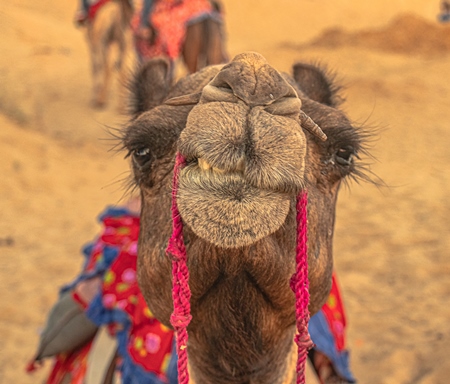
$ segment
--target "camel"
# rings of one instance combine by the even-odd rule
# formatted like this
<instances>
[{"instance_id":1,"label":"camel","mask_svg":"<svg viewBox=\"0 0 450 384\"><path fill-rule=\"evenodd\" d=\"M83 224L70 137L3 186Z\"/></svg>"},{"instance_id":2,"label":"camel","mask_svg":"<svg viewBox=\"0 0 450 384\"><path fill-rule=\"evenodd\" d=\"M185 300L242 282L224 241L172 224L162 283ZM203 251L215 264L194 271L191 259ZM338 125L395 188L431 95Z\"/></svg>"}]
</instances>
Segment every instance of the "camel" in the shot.
<instances>
[{"instance_id":1,"label":"camel","mask_svg":"<svg viewBox=\"0 0 450 384\"><path fill-rule=\"evenodd\" d=\"M110 0L101 6L94 17L87 22L87 38L89 46L91 59L93 83L93 89L92 106L96 108L101 108L106 105L108 96L108 89L111 73L109 59L110 54L113 44L117 45L118 49L117 59L115 63L115 67L119 75L119 84L122 88L120 93L122 98L119 106L119 110L124 110L126 97L125 96L125 86L128 80L128 76L131 72L133 68L134 58L132 35L130 27L130 23L133 12L133 7L129 0Z\"/></svg>"},{"instance_id":2,"label":"camel","mask_svg":"<svg viewBox=\"0 0 450 384\"><path fill-rule=\"evenodd\" d=\"M295 297L288 283L296 268L296 197L307 190L308 199L308 227L309 311L312 316L320 309L329 294L333 264L332 245L336 202L340 185L345 178L358 176L361 171L357 164L358 154L364 151L363 135L338 108L341 100L338 88L324 71L313 65L298 63L294 65L292 76L275 70L259 53L247 52L237 56L228 64L207 67L172 84L168 63L161 59L149 61L136 75L131 89L135 96L132 120L123 130L122 143L131 158L132 180L140 190L142 203L138 266L138 281L150 310L165 325L171 327L171 315L174 309L172 298L172 254L166 255L166 248L172 233L172 182L175 160L182 156L186 162L179 172L175 200L182 222L189 274L191 320L187 328L190 383L241 384L290 384L295 382L297 350L293 340L296 332Z\"/></svg>"},{"instance_id":3,"label":"camel","mask_svg":"<svg viewBox=\"0 0 450 384\"><path fill-rule=\"evenodd\" d=\"M133 33L131 26L134 10L132 2L128 0L110 0L101 5L93 18L87 22L87 38L89 46L92 66L93 88L92 107L97 108L103 108L107 103L109 86L111 74L109 59L113 45L117 45L118 49L115 67L119 74L120 98L119 111L126 111L126 87L128 83L130 74L134 68L136 58ZM211 16L206 18L188 23L186 30L186 35L181 52L184 62L190 74L207 65L223 63L227 60L224 44L224 38L221 21ZM216 13L221 12L218 3L213 3Z\"/></svg>"}]
</instances>

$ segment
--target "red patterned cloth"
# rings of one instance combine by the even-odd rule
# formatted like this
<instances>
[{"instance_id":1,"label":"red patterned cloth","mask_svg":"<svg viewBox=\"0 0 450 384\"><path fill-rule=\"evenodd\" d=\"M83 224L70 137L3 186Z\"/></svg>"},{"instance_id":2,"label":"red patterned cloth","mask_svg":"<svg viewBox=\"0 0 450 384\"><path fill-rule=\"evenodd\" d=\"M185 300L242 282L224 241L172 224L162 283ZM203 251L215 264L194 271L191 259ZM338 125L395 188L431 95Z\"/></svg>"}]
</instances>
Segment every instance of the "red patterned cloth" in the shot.
<instances>
[{"instance_id":1,"label":"red patterned cloth","mask_svg":"<svg viewBox=\"0 0 450 384\"><path fill-rule=\"evenodd\" d=\"M56 356L52 370L45 384L61 384L66 375L70 375L71 379L69 384L83 384L87 369L87 361L92 342L89 342L79 349L67 354L60 354Z\"/></svg>"},{"instance_id":2,"label":"red patterned cloth","mask_svg":"<svg viewBox=\"0 0 450 384\"><path fill-rule=\"evenodd\" d=\"M105 275L102 290L102 304L106 311L114 312L119 311L127 314L130 321L128 336L127 351L133 361L147 371L155 373L159 376L164 377L171 355L173 332L156 320L147 306L136 280L137 245L136 240L122 245L122 250ZM123 322L110 323L115 326L110 329L115 333L122 330ZM104 234L102 238L115 237L111 234ZM124 232L129 227L121 227ZM138 234L138 224L135 228Z\"/></svg>"},{"instance_id":3,"label":"red patterned cloth","mask_svg":"<svg viewBox=\"0 0 450 384\"><path fill-rule=\"evenodd\" d=\"M136 277L137 247L139 232L139 217L131 214L124 208L109 208L99 217L104 227L98 238L87 246L84 251L86 258L82 273L64 289L73 289L77 283L95 276L103 276L101 290L91 303L84 303L82 299L73 292L73 297L83 306L88 317L99 326L106 326L112 336L116 337L118 342L118 362L123 382L137 382L157 384L167 383L167 371L172 354L173 331L160 323L151 313L138 286ZM93 342L89 342L80 349L67 354L61 354L55 357L54 365L46 384L60 384L65 374L71 377L70 384L82 384L87 371L87 358Z\"/></svg>"},{"instance_id":4,"label":"red patterned cloth","mask_svg":"<svg viewBox=\"0 0 450 384\"><path fill-rule=\"evenodd\" d=\"M173 332L158 321L154 317L148 308L142 295L139 294L135 312L133 316L133 325L128 346L128 352L134 361L144 367L146 371L158 373L162 378L166 374L171 357L172 350Z\"/></svg>"},{"instance_id":5,"label":"red patterned cloth","mask_svg":"<svg viewBox=\"0 0 450 384\"><path fill-rule=\"evenodd\" d=\"M145 41L138 39L135 40L136 50L143 60L147 60L159 56L166 56L173 60L177 59L180 55L182 47L185 38L187 23L195 19L199 19L212 13L212 6L208 0L157 0L150 17L151 24L155 29L157 34L154 45L151 45ZM132 28L136 34L141 22L141 10L138 9L132 21Z\"/></svg>"},{"instance_id":6,"label":"red patterned cloth","mask_svg":"<svg viewBox=\"0 0 450 384\"><path fill-rule=\"evenodd\" d=\"M330 330L334 338L335 344L338 351L343 351L345 348L345 338L346 318L343 303L336 279L336 275L333 273L332 280L332 287L328 299L326 303L322 308L322 312L323 312L327 321Z\"/></svg>"},{"instance_id":7,"label":"red patterned cloth","mask_svg":"<svg viewBox=\"0 0 450 384\"><path fill-rule=\"evenodd\" d=\"M344 306L335 272L333 273L332 280L332 287L327 301L318 313L311 317L309 324L309 331L315 346L312 351L318 351L325 355L328 361L325 365L330 364L337 377L343 382L350 383L355 383L356 381L350 369L349 352L346 348L345 339L345 331L347 324ZM320 365L324 364L323 359L320 363L313 359L313 364L314 368L319 375L322 370Z\"/></svg>"}]
</instances>

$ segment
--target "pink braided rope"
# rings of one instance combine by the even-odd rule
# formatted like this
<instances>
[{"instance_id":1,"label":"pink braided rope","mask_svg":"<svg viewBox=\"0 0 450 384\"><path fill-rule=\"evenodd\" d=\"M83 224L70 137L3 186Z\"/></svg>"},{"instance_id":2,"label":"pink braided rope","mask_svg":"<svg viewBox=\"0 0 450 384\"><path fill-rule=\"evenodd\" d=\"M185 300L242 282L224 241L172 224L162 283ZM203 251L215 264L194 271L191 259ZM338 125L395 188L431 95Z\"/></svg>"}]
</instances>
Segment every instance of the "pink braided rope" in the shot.
<instances>
[{"instance_id":1,"label":"pink braided rope","mask_svg":"<svg viewBox=\"0 0 450 384\"><path fill-rule=\"evenodd\" d=\"M165 253L172 258L172 265L173 287L172 293L174 305L174 310L170 319L176 333L176 339L178 358L178 384L189 384L187 344L188 338L187 327L192 317L190 313L190 301L191 293L189 287L189 271L187 267L187 257L183 237L183 225L176 202L179 172L186 165L186 160L181 154L177 153L174 169L172 197L172 213L173 231ZM308 309L309 301L309 287L307 257L307 194L304 190L297 198L297 237L296 260L296 270L290 281L290 285L295 294L296 302L296 315L297 333L295 340L298 346L298 357L296 370L297 374L297 384L305 384L305 368L307 352L313 345L308 331L309 313Z\"/></svg>"},{"instance_id":2,"label":"pink braided rope","mask_svg":"<svg viewBox=\"0 0 450 384\"><path fill-rule=\"evenodd\" d=\"M307 252L307 194L304 190L297 198L297 237L296 260L296 270L294 274L291 278L290 284L291 288L295 294L296 302L296 315L297 333L295 337L295 341L298 347L298 357L296 370L297 372L297 384L305 384L305 368L308 350L313 347L308 330L308 324L310 316L308 308L309 302L309 284L308 275Z\"/></svg>"},{"instance_id":3,"label":"pink braided rope","mask_svg":"<svg viewBox=\"0 0 450 384\"><path fill-rule=\"evenodd\" d=\"M188 339L187 327L192 317L190 313L190 300L191 294L189 286L189 271L187 267L187 258L185 246L183 238L183 226L176 202L176 197L178 189L178 179L180 170L185 166L186 160L181 154L177 153L174 169L172 197L172 215L173 231L166 250L166 254L172 258L172 268L173 286L172 293L174 308L170 321L176 333L176 340L178 359L178 380L179 384L188 384L189 381L187 345Z\"/></svg>"}]
</instances>

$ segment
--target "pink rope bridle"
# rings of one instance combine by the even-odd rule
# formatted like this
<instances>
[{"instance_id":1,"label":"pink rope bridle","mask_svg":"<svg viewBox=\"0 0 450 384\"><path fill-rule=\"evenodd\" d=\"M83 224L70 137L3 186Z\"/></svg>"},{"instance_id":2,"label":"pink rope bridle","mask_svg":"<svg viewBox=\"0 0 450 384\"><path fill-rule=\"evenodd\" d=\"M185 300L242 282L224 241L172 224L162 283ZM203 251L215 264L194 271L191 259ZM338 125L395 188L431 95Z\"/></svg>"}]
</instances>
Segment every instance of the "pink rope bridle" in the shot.
<instances>
[{"instance_id":1,"label":"pink rope bridle","mask_svg":"<svg viewBox=\"0 0 450 384\"><path fill-rule=\"evenodd\" d=\"M296 260L296 270L291 278L290 285L295 295L297 333L295 337L295 341L298 347L298 355L296 371L297 373L297 384L305 384L305 368L308 350L312 348L313 344L308 331L308 325L310 316L308 308L309 302L309 286L307 256L307 194L304 189L297 198L297 237Z\"/></svg>"},{"instance_id":2,"label":"pink rope bridle","mask_svg":"<svg viewBox=\"0 0 450 384\"><path fill-rule=\"evenodd\" d=\"M172 258L172 266L173 288L172 293L174 308L170 321L175 331L178 359L178 384L189 384L187 345L188 339L187 327L192 317L190 313L190 301L191 293L189 287L189 271L187 267L187 257L183 237L183 224L177 206L176 199L178 188L178 179L180 170L185 166L186 160L181 154L177 153L174 169L172 196L172 215L173 231L165 253ZM290 285L295 294L296 308L296 317L297 333L294 340L298 346L297 373L297 384L305 384L305 365L308 351L313 345L308 331L309 313L308 307L309 301L309 289L307 255L307 191L302 191L297 198L297 237L296 260L296 270L290 281Z\"/></svg>"},{"instance_id":3,"label":"pink rope bridle","mask_svg":"<svg viewBox=\"0 0 450 384\"><path fill-rule=\"evenodd\" d=\"M187 327L192 317L190 313L190 300L191 294L189 286L189 271L187 267L187 258L185 246L183 238L183 226L176 202L176 197L178 189L178 179L181 168L185 166L186 161L183 156L177 153L174 167L172 197L172 235L170 239L166 250L166 254L172 257L172 273L173 283L172 294L174 310L171 316L170 321L175 331L178 359L178 380L179 384L189 384L189 374L187 364L188 360L187 351L187 344L188 338Z\"/></svg>"}]
</instances>

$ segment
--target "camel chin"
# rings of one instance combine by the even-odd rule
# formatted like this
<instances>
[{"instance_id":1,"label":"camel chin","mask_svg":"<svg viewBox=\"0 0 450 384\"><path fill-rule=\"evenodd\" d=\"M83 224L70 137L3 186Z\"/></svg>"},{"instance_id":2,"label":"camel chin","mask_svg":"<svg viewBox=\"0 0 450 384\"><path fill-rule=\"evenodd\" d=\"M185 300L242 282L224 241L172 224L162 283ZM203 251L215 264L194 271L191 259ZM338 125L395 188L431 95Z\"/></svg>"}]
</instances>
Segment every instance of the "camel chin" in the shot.
<instances>
[{"instance_id":1,"label":"camel chin","mask_svg":"<svg viewBox=\"0 0 450 384\"><path fill-rule=\"evenodd\" d=\"M207 170L202 169L197 165L188 165L180 174L179 186L177 201L179 209L184 221L197 236L217 246L224 248L235 248L248 246L278 230L284 223L288 214L290 205L290 197L285 194L268 190L258 189L246 182L239 172L225 173L211 168Z\"/></svg>"}]
</instances>

